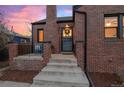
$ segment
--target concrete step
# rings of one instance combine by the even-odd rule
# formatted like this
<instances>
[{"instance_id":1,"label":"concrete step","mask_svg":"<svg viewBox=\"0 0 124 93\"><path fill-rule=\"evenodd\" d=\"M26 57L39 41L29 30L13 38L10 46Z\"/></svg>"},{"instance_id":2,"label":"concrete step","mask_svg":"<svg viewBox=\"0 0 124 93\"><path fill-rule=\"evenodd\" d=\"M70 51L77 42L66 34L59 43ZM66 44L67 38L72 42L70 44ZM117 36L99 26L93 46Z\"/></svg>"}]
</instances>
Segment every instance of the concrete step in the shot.
<instances>
[{"instance_id":1,"label":"concrete step","mask_svg":"<svg viewBox=\"0 0 124 93\"><path fill-rule=\"evenodd\" d=\"M81 74L74 74L62 75L52 75L46 74L46 75L41 72L42 73L40 73L34 78L33 83L33 84L38 85L52 86L51 87L54 85L58 86L73 87L82 87L87 86L88 88L89 84L88 81L85 75L84 73ZM84 74L83 76L82 74L83 74Z\"/></svg>"},{"instance_id":2,"label":"concrete step","mask_svg":"<svg viewBox=\"0 0 124 93\"><path fill-rule=\"evenodd\" d=\"M82 72L74 72L66 71L68 72L64 71L63 72L61 71L42 71L42 73L37 74L40 75L54 75L58 76L56 75L63 76L68 76L66 77L70 76L70 77L75 75L76 73L78 75L79 74L80 76ZM85 74L83 74L82 73L83 77L85 77Z\"/></svg>"},{"instance_id":3,"label":"concrete step","mask_svg":"<svg viewBox=\"0 0 124 93\"><path fill-rule=\"evenodd\" d=\"M81 69L77 67L78 68L72 68L74 69L70 68L66 68L66 69L61 68L57 69L54 67L44 67L46 68L42 69L43 73L44 71L47 72L45 71L50 72L65 72L70 73L68 72L73 73L82 73Z\"/></svg>"},{"instance_id":4,"label":"concrete step","mask_svg":"<svg viewBox=\"0 0 124 93\"><path fill-rule=\"evenodd\" d=\"M43 84L41 85L42 84L38 85L39 84L33 84L29 87L51 87L51 85L47 85ZM53 84L55 85L52 85L52 87L62 87L58 85Z\"/></svg>"},{"instance_id":5,"label":"concrete step","mask_svg":"<svg viewBox=\"0 0 124 93\"><path fill-rule=\"evenodd\" d=\"M67 69L65 70L69 69L72 70L78 67L74 65L50 65L52 64L49 65L48 63L47 67L49 68L62 69Z\"/></svg>"},{"instance_id":6,"label":"concrete step","mask_svg":"<svg viewBox=\"0 0 124 93\"><path fill-rule=\"evenodd\" d=\"M50 59L50 62L53 63L69 63L67 64L74 63L78 63L74 60L64 59L63 60L59 59Z\"/></svg>"},{"instance_id":7,"label":"concrete step","mask_svg":"<svg viewBox=\"0 0 124 93\"><path fill-rule=\"evenodd\" d=\"M33 80L33 85L32 83L31 87L88 87L89 85L88 79L87 78L84 72L82 71L81 70L77 65L77 60L74 55L68 55L54 54L56 55L52 55L52 56L49 63L47 65L44 69L42 69L40 73L36 76L35 76Z\"/></svg>"},{"instance_id":8,"label":"concrete step","mask_svg":"<svg viewBox=\"0 0 124 93\"><path fill-rule=\"evenodd\" d=\"M50 62L46 65L50 65L54 66L52 65L57 66L66 66L64 65L69 66L77 66L77 64L75 63L58 63L60 62L56 63L58 62L54 63Z\"/></svg>"}]
</instances>

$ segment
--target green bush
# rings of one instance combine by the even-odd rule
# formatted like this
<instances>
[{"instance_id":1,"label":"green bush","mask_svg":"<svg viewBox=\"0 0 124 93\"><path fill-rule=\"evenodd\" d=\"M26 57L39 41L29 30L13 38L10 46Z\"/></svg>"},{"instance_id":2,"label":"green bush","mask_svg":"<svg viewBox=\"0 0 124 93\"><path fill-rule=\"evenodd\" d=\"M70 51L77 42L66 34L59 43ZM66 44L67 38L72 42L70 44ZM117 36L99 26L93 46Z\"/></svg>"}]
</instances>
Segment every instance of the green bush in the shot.
<instances>
[{"instance_id":1,"label":"green bush","mask_svg":"<svg viewBox=\"0 0 124 93\"><path fill-rule=\"evenodd\" d=\"M4 61L8 60L9 56L8 49L6 48L0 51L0 61Z\"/></svg>"}]
</instances>

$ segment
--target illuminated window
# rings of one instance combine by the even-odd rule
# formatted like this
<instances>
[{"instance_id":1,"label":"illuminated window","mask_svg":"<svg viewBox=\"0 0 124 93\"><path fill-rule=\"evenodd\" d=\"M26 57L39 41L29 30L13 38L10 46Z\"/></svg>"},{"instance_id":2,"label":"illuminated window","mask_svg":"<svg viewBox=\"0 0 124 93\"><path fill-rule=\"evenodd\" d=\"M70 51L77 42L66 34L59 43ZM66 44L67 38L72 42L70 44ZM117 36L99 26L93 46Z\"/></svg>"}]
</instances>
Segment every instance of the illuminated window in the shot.
<instances>
[{"instance_id":1,"label":"illuminated window","mask_svg":"<svg viewBox=\"0 0 124 93\"><path fill-rule=\"evenodd\" d=\"M39 31L38 29L38 36L39 34L38 38L38 42L43 42L44 35L43 30L44 29L40 29Z\"/></svg>"},{"instance_id":2,"label":"illuminated window","mask_svg":"<svg viewBox=\"0 0 124 93\"><path fill-rule=\"evenodd\" d=\"M63 37L72 37L72 30L69 25L66 25L63 30Z\"/></svg>"},{"instance_id":3,"label":"illuminated window","mask_svg":"<svg viewBox=\"0 0 124 93\"><path fill-rule=\"evenodd\" d=\"M118 25L118 17L105 17L105 37L108 38L116 38L117 37Z\"/></svg>"}]
</instances>

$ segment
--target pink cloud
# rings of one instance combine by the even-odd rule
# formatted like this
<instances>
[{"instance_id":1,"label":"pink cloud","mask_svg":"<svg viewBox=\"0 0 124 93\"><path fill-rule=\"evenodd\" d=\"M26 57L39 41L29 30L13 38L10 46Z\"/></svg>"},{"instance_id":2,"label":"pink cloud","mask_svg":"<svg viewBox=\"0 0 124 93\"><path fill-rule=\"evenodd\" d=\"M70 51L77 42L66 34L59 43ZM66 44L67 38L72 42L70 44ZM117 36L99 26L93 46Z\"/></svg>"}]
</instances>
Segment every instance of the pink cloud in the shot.
<instances>
[{"instance_id":1,"label":"pink cloud","mask_svg":"<svg viewBox=\"0 0 124 93\"><path fill-rule=\"evenodd\" d=\"M29 25L32 21L33 22L37 20L44 19L46 16L46 7L44 6L34 6L28 5L30 6L25 6L25 7L20 10L22 11L12 13L10 14L9 15L7 19L9 20L8 26L13 26L14 30L15 31L21 34L25 35L29 35Z\"/></svg>"}]
</instances>

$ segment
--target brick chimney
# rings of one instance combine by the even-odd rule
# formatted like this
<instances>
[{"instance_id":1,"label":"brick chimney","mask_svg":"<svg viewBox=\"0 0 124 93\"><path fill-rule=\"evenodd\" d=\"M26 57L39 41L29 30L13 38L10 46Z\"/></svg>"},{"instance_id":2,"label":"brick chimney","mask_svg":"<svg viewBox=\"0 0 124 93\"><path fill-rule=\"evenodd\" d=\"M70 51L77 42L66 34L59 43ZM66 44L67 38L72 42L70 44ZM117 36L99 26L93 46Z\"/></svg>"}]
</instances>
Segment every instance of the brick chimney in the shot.
<instances>
[{"instance_id":1,"label":"brick chimney","mask_svg":"<svg viewBox=\"0 0 124 93\"><path fill-rule=\"evenodd\" d=\"M59 37L58 30L57 19L56 12L57 14L56 7L55 5L47 5L47 10L46 8L47 12L46 10L47 15L46 13L47 18L46 16L47 20L46 18L46 31L44 31L44 35L46 35L44 37L46 41L51 41L52 43L52 49L54 53L58 53L59 51Z\"/></svg>"}]
</instances>

